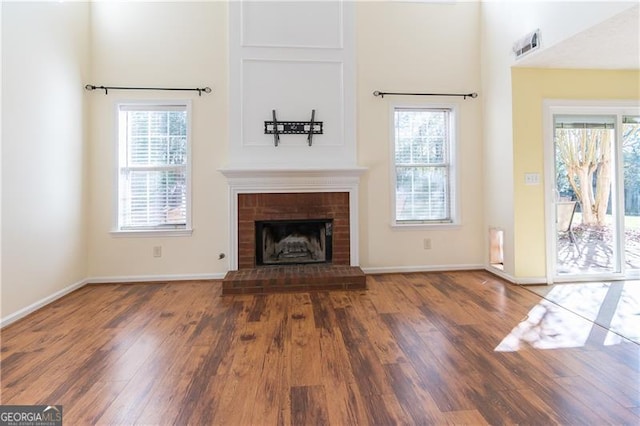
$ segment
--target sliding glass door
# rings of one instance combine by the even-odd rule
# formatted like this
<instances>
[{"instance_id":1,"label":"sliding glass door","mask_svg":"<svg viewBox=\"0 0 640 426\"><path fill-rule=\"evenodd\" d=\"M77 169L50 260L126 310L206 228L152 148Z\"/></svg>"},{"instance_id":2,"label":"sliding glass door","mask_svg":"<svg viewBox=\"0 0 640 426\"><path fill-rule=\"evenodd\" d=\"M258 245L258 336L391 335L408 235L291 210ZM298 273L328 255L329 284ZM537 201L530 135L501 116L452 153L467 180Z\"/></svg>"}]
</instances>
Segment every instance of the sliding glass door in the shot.
<instances>
[{"instance_id":1,"label":"sliding glass door","mask_svg":"<svg viewBox=\"0 0 640 426\"><path fill-rule=\"evenodd\" d=\"M547 211L550 217L549 236L553 281L624 278L634 278L640 276L640 114L602 108L600 114L597 108L590 108L588 112L577 109L552 114L552 177L551 193L547 195L548 204Z\"/></svg>"},{"instance_id":2,"label":"sliding glass door","mask_svg":"<svg viewBox=\"0 0 640 426\"><path fill-rule=\"evenodd\" d=\"M616 173L615 149L615 116L555 115L554 120L556 215L556 271L559 275L594 274L610 274L621 272L616 215L616 193L612 190Z\"/></svg>"},{"instance_id":3,"label":"sliding glass door","mask_svg":"<svg viewBox=\"0 0 640 426\"><path fill-rule=\"evenodd\" d=\"M623 115L622 120L622 161L624 170L623 177L624 217L623 221L624 233L624 267L630 275L637 275L630 272L640 272L640 115Z\"/></svg>"}]
</instances>

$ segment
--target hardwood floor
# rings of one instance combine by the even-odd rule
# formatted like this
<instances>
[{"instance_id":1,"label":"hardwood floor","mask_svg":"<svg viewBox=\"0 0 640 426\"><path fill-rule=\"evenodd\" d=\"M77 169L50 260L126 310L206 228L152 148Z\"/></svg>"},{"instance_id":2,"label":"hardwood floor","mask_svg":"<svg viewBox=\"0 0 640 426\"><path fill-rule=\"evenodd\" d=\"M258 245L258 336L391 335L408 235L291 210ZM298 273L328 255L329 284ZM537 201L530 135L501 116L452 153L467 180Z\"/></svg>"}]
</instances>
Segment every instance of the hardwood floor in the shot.
<instances>
[{"instance_id":1,"label":"hardwood floor","mask_svg":"<svg viewBox=\"0 0 640 426\"><path fill-rule=\"evenodd\" d=\"M605 345L607 330L559 306L560 318L544 307L541 297L523 288L509 285L485 272L399 274L367 276L368 291L222 296L220 282L99 285L84 287L1 331L1 404L63 404L65 424L152 424L293 425L482 424L640 424L640 345L624 339Z\"/></svg>"}]
</instances>

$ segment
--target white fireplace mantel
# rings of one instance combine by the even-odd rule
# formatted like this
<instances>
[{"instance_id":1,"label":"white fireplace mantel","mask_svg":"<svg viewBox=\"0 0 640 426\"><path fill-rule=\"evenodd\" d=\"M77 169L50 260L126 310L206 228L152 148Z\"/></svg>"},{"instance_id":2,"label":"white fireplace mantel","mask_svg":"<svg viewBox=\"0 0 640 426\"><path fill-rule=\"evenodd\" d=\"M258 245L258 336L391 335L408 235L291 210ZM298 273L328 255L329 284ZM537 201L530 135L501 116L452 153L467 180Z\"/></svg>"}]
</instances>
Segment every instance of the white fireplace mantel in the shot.
<instances>
[{"instance_id":1,"label":"white fireplace mantel","mask_svg":"<svg viewBox=\"0 0 640 426\"><path fill-rule=\"evenodd\" d=\"M229 185L230 227L229 242L230 240L229 270L238 270L238 194L245 193L281 193L304 192L349 192L350 250L350 260L351 266L359 266L358 241L358 192L360 177L368 169L361 167L351 167L349 168L273 169L225 168L219 170L227 179Z\"/></svg>"}]
</instances>

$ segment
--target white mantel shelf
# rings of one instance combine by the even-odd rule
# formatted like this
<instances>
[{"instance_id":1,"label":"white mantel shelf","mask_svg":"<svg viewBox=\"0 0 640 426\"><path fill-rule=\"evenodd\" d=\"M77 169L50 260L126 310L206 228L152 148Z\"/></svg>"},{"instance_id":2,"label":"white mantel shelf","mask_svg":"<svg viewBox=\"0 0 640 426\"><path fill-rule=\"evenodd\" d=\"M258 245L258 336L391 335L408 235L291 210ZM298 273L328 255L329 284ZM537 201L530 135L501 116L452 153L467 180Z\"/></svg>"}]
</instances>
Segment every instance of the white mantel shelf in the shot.
<instances>
[{"instance_id":1,"label":"white mantel shelf","mask_svg":"<svg viewBox=\"0 0 640 426\"><path fill-rule=\"evenodd\" d=\"M291 168L287 169L279 168L224 168L219 170L223 175L229 179L258 178L270 178L274 179L291 178L341 178L358 177L362 175L367 169L363 167L351 167L349 168L311 168L297 169Z\"/></svg>"},{"instance_id":2,"label":"white mantel shelf","mask_svg":"<svg viewBox=\"0 0 640 426\"><path fill-rule=\"evenodd\" d=\"M230 227L230 243L229 270L238 270L237 222L238 218L238 195L242 193L278 193L301 192L349 192L350 228L350 258L351 266L359 266L358 243L358 192L360 177L367 169L363 167L351 167L347 168L307 168L303 169L261 168L225 168L219 170L227 179L229 185Z\"/></svg>"}]
</instances>

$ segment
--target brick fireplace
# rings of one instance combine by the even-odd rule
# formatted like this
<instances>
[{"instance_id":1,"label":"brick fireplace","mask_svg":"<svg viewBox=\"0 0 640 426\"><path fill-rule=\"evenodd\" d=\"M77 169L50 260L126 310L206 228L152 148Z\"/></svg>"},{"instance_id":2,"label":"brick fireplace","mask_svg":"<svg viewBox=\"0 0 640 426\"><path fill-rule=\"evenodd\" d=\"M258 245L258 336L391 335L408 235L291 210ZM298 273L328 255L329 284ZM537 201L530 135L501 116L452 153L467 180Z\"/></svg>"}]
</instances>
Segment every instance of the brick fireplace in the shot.
<instances>
[{"instance_id":1,"label":"brick fireplace","mask_svg":"<svg viewBox=\"0 0 640 426\"><path fill-rule=\"evenodd\" d=\"M230 186L231 230L230 270L223 281L223 294L264 293L286 291L301 291L343 289L366 289L365 275L358 265L357 234L357 191L361 169L339 169L333 170L223 170ZM331 257L321 262L297 262L293 260L289 264L257 265L256 230L263 221L323 221L330 224L328 229L331 234Z\"/></svg>"},{"instance_id":2,"label":"brick fireplace","mask_svg":"<svg viewBox=\"0 0 640 426\"><path fill-rule=\"evenodd\" d=\"M251 268L256 267L256 221L292 220L329 219L333 220L332 231L332 264L337 265L350 265L350 259L349 193L344 192L314 192L312 193L263 193L239 194L238 199L238 269Z\"/></svg>"}]
</instances>

